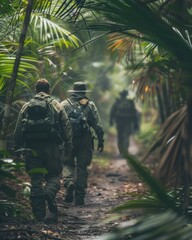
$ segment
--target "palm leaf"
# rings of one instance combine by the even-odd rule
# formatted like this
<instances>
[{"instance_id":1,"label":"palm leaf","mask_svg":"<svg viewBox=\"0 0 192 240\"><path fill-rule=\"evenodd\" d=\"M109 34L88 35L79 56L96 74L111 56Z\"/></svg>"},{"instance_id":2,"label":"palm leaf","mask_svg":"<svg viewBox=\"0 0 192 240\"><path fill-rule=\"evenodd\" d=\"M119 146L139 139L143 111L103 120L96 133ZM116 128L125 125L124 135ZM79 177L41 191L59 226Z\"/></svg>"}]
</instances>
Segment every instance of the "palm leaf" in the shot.
<instances>
[{"instance_id":1,"label":"palm leaf","mask_svg":"<svg viewBox=\"0 0 192 240\"><path fill-rule=\"evenodd\" d=\"M190 71L190 62L192 51L190 44L187 40L175 26L173 26L173 21L171 26L165 16L162 18L158 11L158 9L149 5L145 4L140 1L124 0L117 1L113 0L109 1L99 0L95 0L84 4L84 9L97 12L100 16L100 22L96 24L89 24L89 29L112 32L128 32L134 29L141 33L143 37L150 39L150 41L162 47L172 54L177 57L184 68Z\"/></svg>"},{"instance_id":2,"label":"palm leaf","mask_svg":"<svg viewBox=\"0 0 192 240\"><path fill-rule=\"evenodd\" d=\"M3 90L4 92L4 87L6 86L8 82L11 77L12 72L15 59L15 57L14 56L10 56L2 53L1 55L0 53L0 70L1 74L0 85L0 94ZM17 81L17 82L27 86L27 85L23 80L25 77L26 79L26 73L33 72L33 74L37 73L38 71L35 65L36 65L37 61L35 58L29 57L22 57L18 72Z\"/></svg>"},{"instance_id":3,"label":"palm leaf","mask_svg":"<svg viewBox=\"0 0 192 240\"><path fill-rule=\"evenodd\" d=\"M169 211L151 215L143 216L139 218L125 222L114 229L109 233L99 237L100 240L156 240L184 240L191 239L192 237L191 225L187 225L187 220L182 216L178 216L175 212Z\"/></svg>"},{"instance_id":4,"label":"palm leaf","mask_svg":"<svg viewBox=\"0 0 192 240\"><path fill-rule=\"evenodd\" d=\"M177 185L182 183L184 178L182 177L185 175L187 179L192 179L192 171L190 166L190 162L188 162L186 158L184 161L183 149L186 145L185 142L190 140L186 140L184 132L187 122L186 122L188 117L187 114L187 109L186 105L185 105L172 114L162 125L159 132L155 138L157 139L144 157L143 160L147 159L149 155L154 155L160 157L159 163L155 175L165 184L171 184Z\"/></svg>"},{"instance_id":5,"label":"palm leaf","mask_svg":"<svg viewBox=\"0 0 192 240\"><path fill-rule=\"evenodd\" d=\"M125 156L128 162L134 169L142 180L145 182L150 189L152 193L154 193L157 197L164 205L173 210L177 212L179 212L180 211L178 207L175 204L174 200L170 198L165 189L157 179L151 175L149 171L141 165L135 157L131 155L126 153Z\"/></svg>"},{"instance_id":6,"label":"palm leaf","mask_svg":"<svg viewBox=\"0 0 192 240\"><path fill-rule=\"evenodd\" d=\"M31 19L31 23L33 26L33 30L34 28L37 32L37 29L41 30L39 32L39 38L42 42L47 43L48 43L53 40L58 42L61 48L61 43L65 45L67 47L71 46L75 46L75 47L79 46L80 41L76 36L72 34L68 31L62 27L55 23L51 20L42 16L36 14L32 14ZM62 42L61 40L62 38Z\"/></svg>"},{"instance_id":7,"label":"palm leaf","mask_svg":"<svg viewBox=\"0 0 192 240\"><path fill-rule=\"evenodd\" d=\"M156 199L144 199L144 197L141 198L143 199L128 200L130 201L124 202L124 203L113 208L111 212L115 212L124 211L132 209L140 209L150 211L148 210L159 211L162 209L166 209L167 207L160 201Z\"/></svg>"}]
</instances>

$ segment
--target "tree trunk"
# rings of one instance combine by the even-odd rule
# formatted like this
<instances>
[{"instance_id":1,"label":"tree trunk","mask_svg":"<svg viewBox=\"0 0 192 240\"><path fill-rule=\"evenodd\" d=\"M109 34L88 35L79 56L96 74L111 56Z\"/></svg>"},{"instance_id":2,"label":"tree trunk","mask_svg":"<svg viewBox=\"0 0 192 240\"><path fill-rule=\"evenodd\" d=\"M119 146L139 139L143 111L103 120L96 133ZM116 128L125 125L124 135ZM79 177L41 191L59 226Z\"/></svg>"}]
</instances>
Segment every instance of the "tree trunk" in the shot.
<instances>
[{"instance_id":1,"label":"tree trunk","mask_svg":"<svg viewBox=\"0 0 192 240\"><path fill-rule=\"evenodd\" d=\"M170 104L168 96L168 91L167 87L166 82L162 84L162 93L164 106L165 112L165 118L168 118L169 117L171 113Z\"/></svg>"},{"instance_id":2,"label":"tree trunk","mask_svg":"<svg viewBox=\"0 0 192 240\"><path fill-rule=\"evenodd\" d=\"M159 112L160 116L161 124L165 121L165 116L164 112L163 103L161 95L159 88L159 87L160 86L156 85L157 101L158 99Z\"/></svg>"},{"instance_id":3,"label":"tree trunk","mask_svg":"<svg viewBox=\"0 0 192 240\"><path fill-rule=\"evenodd\" d=\"M190 188L192 181L192 170L191 151L191 144L192 124L192 90L190 93L190 96L187 102L187 117L182 134L183 142L182 156L184 161L183 162L183 168L184 172L183 176L184 190L184 195L183 210L186 210L190 203Z\"/></svg>"},{"instance_id":4,"label":"tree trunk","mask_svg":"<svg viewBox=\"0 0 192 240\"><path fill-rule=\"evenodd\" d=\"M6 148L6 141L7 131L9 126L11 109L16 82L18 72L20 63L21 55L22 57L22 52L26 36L26 35L30 21L30 18L33 7L33 1L35 0L28 0L28 3L26 8L26 12L22 29L19 41L19 45L16 54L15 62L14 63L12 75L10 81L8 88L8 91L6 97L6 102L4 112L2 127L0 134L0 149L5 150Z\"/></svg>"}]
</instances>

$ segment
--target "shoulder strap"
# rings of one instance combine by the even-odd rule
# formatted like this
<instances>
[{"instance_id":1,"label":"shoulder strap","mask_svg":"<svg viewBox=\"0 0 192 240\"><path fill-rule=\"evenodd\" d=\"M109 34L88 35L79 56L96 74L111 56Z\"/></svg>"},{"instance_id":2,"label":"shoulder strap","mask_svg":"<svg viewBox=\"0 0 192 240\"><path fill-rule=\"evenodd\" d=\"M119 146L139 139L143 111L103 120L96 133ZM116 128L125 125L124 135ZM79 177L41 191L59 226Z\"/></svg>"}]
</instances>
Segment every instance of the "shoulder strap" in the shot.
<instances>
[{"instance_id":1,"label":"shoulder strap","mask_svg":"<svg viewBox=\"0 0 192 240\"><path fill-rule=\"evenodd\" d=\"M78 106L82 107L81 106L79 102L74 102L72 101L68 98L67 100L71 106L75 108L76 107L80 107Z\"/></svg>"},{"instance_id":2,"label":"shoulder strap","mask_svg":"<svg viewBox=\"0 0 192 240\"><path fill-rule=\"evenodd\" d=\"M70 99L69 98L65 99L69 102L69 104L73 106L74 105Z\"/></svg>"},{"instance_id":3,"label":"shoulder strap","mask_svg":"<svg viewBox=\"0 0 192 240\"><path fill-rule=\"evenodd\" d=\"M45 97L39 96L36 95L36 97L35 95L33 99L44 100L48 103L49 103L53 101L53 98L48 95L49 96L43 96Z\"/></svg>"}]
</instances>

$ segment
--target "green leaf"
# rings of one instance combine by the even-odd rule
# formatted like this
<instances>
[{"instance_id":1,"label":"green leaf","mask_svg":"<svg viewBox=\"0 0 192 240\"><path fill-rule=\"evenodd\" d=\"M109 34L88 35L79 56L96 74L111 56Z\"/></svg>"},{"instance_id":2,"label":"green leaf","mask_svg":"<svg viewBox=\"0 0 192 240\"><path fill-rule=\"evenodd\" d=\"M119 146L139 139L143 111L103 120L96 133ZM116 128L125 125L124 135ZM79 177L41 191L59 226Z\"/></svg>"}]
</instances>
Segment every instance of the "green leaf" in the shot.
<instances>
[{"instance_id":1,"label":"green leaf","mask_svg":"<svg viewBox=\"0 0 192 240\"><path fill-rule=\"evenodd\" d=\"M113 208L112 211L112 212L116 212L124 210L133 209L157 209L157 210L161 209L165 209L166 207L162 202L156 199L152 200L146 199L138 199L134 200L130 200L120 205Z\"/></svg>"},{"instance_id":2,"label":"green leaf","mask_svg":"<svg viewBox=\"0 0 192 240\"><path fill-rule=\"evenodd\" d=\"M34 168L30 170L27 172L30 174L48 174L48 171L44 168Z\"/></svg>"},{"instance_id":3,"label":"green leaf","mask_svg":"<svg viewBox=\"0 0 192 240\"><path fill-rule=\"evenodd\" d=\"M170 198L165 189L157 179L151 175L149 171L139 163L139 161L133 156L129 154L125 154L125 157L130 165L132 166L142 180L148 185L151 190L151 192L155 194L157 197L166 207L171 209L179 213L180 211L178 207L176 205L173 199Z\"/></svg>"}]
</instances>

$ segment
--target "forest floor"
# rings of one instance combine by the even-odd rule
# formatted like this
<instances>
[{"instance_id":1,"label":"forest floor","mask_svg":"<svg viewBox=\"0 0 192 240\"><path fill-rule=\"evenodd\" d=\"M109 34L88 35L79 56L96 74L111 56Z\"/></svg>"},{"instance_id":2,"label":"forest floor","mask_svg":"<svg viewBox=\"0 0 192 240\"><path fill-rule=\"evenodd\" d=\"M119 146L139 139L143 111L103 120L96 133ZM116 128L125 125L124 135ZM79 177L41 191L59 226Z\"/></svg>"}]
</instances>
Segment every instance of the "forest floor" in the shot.
<instances>
[{"instance_id":1,"label":"forest floor","mask_svg":"<svg viewBox=\"0 0 192 240\"><path fill-rule=\"evenodd\" d=\"M64 203L65 191L63 187L63 183L61 183L61 188L57 196L57 200L59 211L59 219L57 224L34 223L30 220L20 220L14 219L0 223L0 239L3 240L21 239L46 240L50 239L81 240L89 240L102 239L102 236L119 226L123 221L132 219L140 213L137 211L131 211L123 215L122 213L118 216L110 211L112 208L123 203L127 200L132 199L135 194L144 192L144 185L137 177L133 170L129 168L125 159L119 156L116 145L116 139L114 136L110 136L108 140L109 143L103 154L95 153L91 166L89 168L89 173L87 193L85 199L85 206L79 207L73 204L68 204ZM130 153L136 156L140 156L140 147L135 142L132 137L129 149ZM22 198L20 202L23 206L28 205L28 201L22 202ZM30 212L30 206L28 210Z\"/></svg>"}]
</instances>

